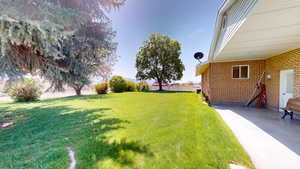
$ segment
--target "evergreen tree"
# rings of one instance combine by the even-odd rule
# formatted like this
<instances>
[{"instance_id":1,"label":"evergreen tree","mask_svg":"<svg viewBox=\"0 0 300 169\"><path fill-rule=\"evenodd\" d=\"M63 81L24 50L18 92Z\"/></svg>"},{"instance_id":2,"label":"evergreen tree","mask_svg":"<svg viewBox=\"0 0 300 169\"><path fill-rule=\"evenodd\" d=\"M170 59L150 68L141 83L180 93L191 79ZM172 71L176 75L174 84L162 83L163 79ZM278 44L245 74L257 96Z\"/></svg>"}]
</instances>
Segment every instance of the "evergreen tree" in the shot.
<instances>
[{"instance_id":1,"label":"evergreen tree","mask_svg":"<svg viewBox=\"0 0 300 169\"><path fill-rule=\"evenodd\" d=\"M124 0L89 0L89 4L84 0L0 0L0 66L0 76L15 79L29 73L34 74L38 74L50 80L56 89L61 89L64 84L72 86L75 90L79 91L84 85L89 83L89 78L93 75L106 75L110 73L102 73L99 71L110 70L116 59L115 51L117 45L111 40L115 35L111 28L110 20L105 13L111 10L119 7L124 4Z\"/></svg>"},{"instance_id":2,"label":"evergreen tree","mask_svg":"<svg viewBox=\"0 0 300 169\"><path fill-rule=\"evenodd\" d=\"M87 22L95 21L100 22L108 22L109 20L107 14L110 10L118 8L124 4L124 0L88 0L88 2L85 0L0 0L0 14L9 16L15 18L19 20L28 21L33 21L37 22L41 24L50 24L57 27L62 28L65 30L72 30L76 29Z\"/></svg>"},{"instance_id":3,"label":"evergreen tree","mask_svg":"<svg viewBox=\"0 0 300 169\"><path fill-rule=\"evenodd\" d=\"M64 83L65 84L71 87L75 90L77 95L81 95L81 89L86 85L90 84L90 78L98 75L102 73L102 71L111 71L101 69L105 66L108 67L113 66L116 59L115 53L117 44L111 41L115 34L112 30L108 28L104 25L99 23L91 23L86 25L85 25L74 34L63 41L62 46L63 53L65 58L59 61L59 66L50 67L43 72L42 71L42 76L50 80L55 88L59 89L63 88ZM60 67L64 67L66 69L60 69Z\"/></svg>"}]
</instances>

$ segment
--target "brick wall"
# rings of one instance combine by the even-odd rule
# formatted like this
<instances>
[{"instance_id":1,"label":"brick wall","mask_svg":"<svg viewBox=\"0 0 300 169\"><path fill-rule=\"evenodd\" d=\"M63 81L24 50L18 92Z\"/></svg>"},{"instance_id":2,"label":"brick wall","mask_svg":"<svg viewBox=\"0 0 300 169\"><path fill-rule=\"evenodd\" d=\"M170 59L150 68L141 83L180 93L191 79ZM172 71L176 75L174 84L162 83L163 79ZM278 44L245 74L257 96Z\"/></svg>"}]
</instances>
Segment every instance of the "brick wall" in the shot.
<instances>
[{"instance_id":1,"label":"brick wall","mask_svg":"<svg viewBox=\"0 0 300 169\"><path fill-rule=\"evenodd\" d=\"M293 69L295 73L294 78L294 97L300 97L300 48L295 50L278 55L265 60L255 61L230 62L212 63L210 64L208 69L202 74L202 85L203 91L209 96L211 103L246 103L252 94L256 84L259 80L261 76L264 72L271 75L271 79L267 79L263 78L263 82L265 82L267 90L267 101L269 107L279 109L280 87L280 71L282 70ZM250 65L250 79L232 79L232 65Z\"/></svg>"},{"instance_id":2,"label":"brick wall","mask_svg":"<svg viewBox=\"0 0 300 169\"><path fill-rule=\"evenodd\" d=\"M205 95L209 97L210 100L210 65L209 67L206 71L202 73L201 86L202 90Z\"/></svg>"},{"instance_id":3,"label":"brick wall","mask_svg":"<svg viewBox=\"0 0 300 169\"><path fill-rule=\"evenodd\" d=\"M266 74L269 74L273 77L270 79L266 79L268 105L273 108L279 108L280 86L280 71L282 70L293 69L295 73L294 76L294 95L296 96L300 96L300 49L297 49L292 51L272 57L266 60Z\"/></svg>"},{"instance_id":4,"label":"brick wall","mask_svg":"<svg viewBox=\"0 0 300 169\"><path fill-rule=\"evenodd\" d=\"M211 80L210 86L211 94L211 102L216 103L222 103L226 102L237 103L241 103L245 104L251 96L256 85L263 73L265 68L265 61L261 60L259 61L251 61L233 62L215 63L211 64L210 68L212 73L210 74ZM232 65L249 65L250 75L249 79L232 79Z\"/></svg>"}]
</instances>

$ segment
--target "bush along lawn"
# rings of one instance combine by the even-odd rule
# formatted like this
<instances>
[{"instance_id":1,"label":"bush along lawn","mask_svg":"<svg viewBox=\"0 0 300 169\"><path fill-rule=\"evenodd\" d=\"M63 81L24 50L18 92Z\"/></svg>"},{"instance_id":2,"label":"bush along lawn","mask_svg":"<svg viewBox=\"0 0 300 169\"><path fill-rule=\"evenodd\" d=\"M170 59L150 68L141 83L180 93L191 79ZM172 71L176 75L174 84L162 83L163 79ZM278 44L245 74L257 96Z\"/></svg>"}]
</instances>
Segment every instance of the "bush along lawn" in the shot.
<instances>
[{"instance_id":1,"label":"bush along lawn","mask_svg":"<svg viewBox=\"0 0 300 169\"><path fill-rule=\"evenodd\" d=\"M18 118L12 126L0 129L0 169L50 168L59 169L68 168L70 161L66 147L71 147L74 151L78 169L94 168L115 169L133 168L146 169L190 169L194 168L207 169L228 169L231 162L242 164L250 168L254 168L250 159L231 132L214 109L200 102L196 94L188 92L157 93L153 92L139 93L133 92L129 93L114 93L106 95L96 95L55 99L29 103L0 103L0 118L14 115L10 118Z\"/></svg>"}]
</instances>

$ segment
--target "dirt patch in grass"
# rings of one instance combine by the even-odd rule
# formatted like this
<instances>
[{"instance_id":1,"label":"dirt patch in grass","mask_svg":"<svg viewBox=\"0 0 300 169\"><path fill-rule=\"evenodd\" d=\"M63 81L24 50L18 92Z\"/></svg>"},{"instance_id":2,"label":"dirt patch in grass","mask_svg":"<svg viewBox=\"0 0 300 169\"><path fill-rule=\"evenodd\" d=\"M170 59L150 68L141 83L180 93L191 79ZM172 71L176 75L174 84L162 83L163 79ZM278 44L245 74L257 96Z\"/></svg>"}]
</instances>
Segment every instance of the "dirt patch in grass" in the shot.
<instances>
[{"instance_id":1,"label":"dirt patch in grass","mask_svg":"<svg viewBox=\"0 0 300 169\"><path fill-rule=\"evenodd\" d=\"M236 162L231 162L229 165L231 169L250 169Z\"/></svg>"},{"instance_id":2,"label":"dirt patch in grass","mask_svg":"<svg viewBox=\"0 0 300 169\"><path fill-rule=\"evenodd\" d=\"M0 123L0 128L7 128L13 125L15 123L11 122L3 122L5 123Z\"/></svg>"},{"instance_id":3,"label":"dirt patch in grass","mask_svg":"<svg viewBox=\"0 0 300 169\"><path fill-rule=\"evenodd\" d=\"M4 121L6 122L0 122L0 129L8 128L12 126L14 123L15 122Z\"/></svg>"},{"instance_id":4,"label":"dirt patch in grass","mask_svg":"<svg viewBox=\"0 0 300 169\"><path fill-rule=\"evenodd\" d=\"M24 115L22 113L10 112L7 112L0 114L0 128L8 128L12 126L20 120L24 118Z\"/></svg>"}]
</instances>

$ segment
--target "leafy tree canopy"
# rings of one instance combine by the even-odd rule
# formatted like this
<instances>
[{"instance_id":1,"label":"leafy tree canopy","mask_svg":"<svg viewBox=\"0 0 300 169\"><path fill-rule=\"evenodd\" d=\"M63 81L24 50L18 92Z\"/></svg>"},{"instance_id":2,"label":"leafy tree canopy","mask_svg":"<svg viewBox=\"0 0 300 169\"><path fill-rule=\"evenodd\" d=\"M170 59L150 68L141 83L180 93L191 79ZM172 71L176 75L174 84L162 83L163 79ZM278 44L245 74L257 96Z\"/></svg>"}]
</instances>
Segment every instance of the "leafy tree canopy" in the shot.
<instances>
[{"instance_id":1,"label":"leafy tree canopy","mask_svg":"<svg viewBox=\"0 0 300 169\"><path fill-rule=\"evenodd\" d=\"M173 80L179 80L182 78L185 68L180 58L181 48L179 42L159 33L157 33L150 36L148 41L146 40L137 55L136 60L136 64L137 72L136 77L140 80L152 79L156 80L159 84L160 90L162 90L162 83L170 82Z\"/></svg>"}]
</instances>

